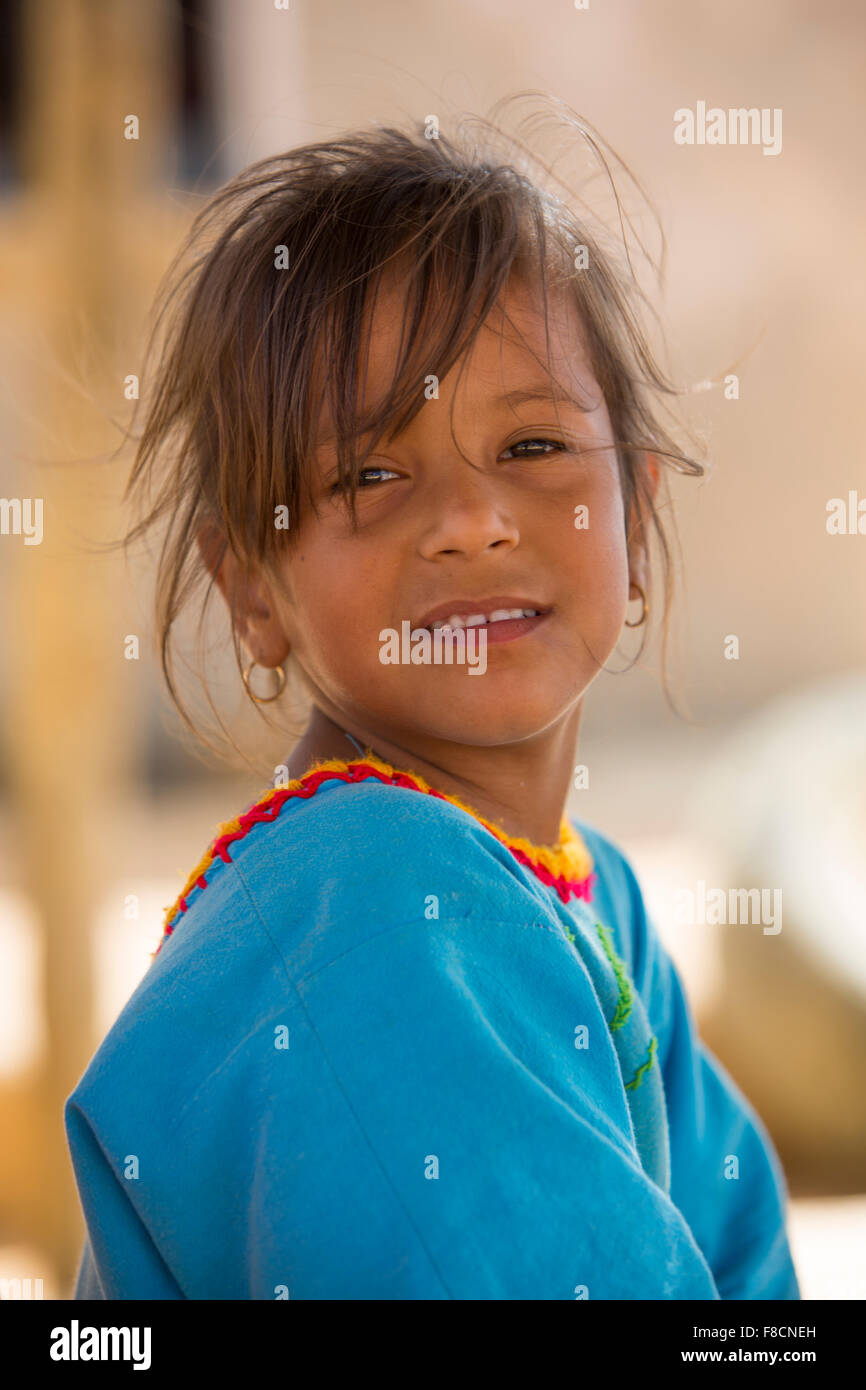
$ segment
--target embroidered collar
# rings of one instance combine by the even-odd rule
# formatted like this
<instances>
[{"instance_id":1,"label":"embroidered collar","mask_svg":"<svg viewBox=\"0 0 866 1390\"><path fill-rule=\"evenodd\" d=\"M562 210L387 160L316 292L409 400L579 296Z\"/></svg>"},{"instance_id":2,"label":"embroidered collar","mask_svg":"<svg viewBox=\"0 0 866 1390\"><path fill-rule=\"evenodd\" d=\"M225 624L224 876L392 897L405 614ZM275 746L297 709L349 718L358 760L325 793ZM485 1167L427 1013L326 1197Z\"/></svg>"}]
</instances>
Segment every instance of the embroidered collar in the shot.
<instances>
[{"instance_id":1,"label":"embroidered collar","mask_svg":"<svg viewBox=\"0 0 866 1390\"><path fill-rule=\"evenodd\" d=\"M270 787L240 816L219 826L218 833L201 861L191 873L178 900L166 909L163 935L151 959L155 957L190 905L189 896L195 887L204 890L208 885L208 872L218 861L231 862L230 845L248 835L256 824L276 819L286 802L295 797L310 798L325 781L337 779L350 784L372 778L384 783L428 794L449 802L475 818L547 886L554 889L562 901L567 902L572 896L591 901L594 874L592 856L585 843L566 818L562 817L559 842L552 846L538 846L525 839L511 836L459 798L436 789L415 773L399 770L371 754L350 760L318 760L306 774L281 787Z\"/></svg>"}]
</instances>

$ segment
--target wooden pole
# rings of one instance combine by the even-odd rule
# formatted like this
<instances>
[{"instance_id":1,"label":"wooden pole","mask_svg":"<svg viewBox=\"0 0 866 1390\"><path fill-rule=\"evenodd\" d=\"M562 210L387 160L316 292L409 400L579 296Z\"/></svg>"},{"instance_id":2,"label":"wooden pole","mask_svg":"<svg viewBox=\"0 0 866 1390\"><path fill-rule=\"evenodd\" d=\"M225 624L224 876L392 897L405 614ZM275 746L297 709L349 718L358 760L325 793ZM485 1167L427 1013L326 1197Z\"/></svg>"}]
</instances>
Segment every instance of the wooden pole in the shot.
<instances>
[{"instance_id":1,"label":"wooden pole","mask_svg":"<svg viewBox=\"0 0 866 1390\"><path fill-rule=\"evenodd\" d=\"M62 1124L63 1105L98 1041L94 1033L91 941L99 893L110 870L99 851L104 810L134 771L135 698L122 643L129 620L120 603L119 558L99 555L98 542L119 533L118 501L126 470L105 462L119 438L106 415L128 418L122 379L137 368L142 290L135 259L143 192L158 185L165 139L167 69L174 57L170 7L140 5L131 0L33 0L24 7L25 187L5 231L21 265L15 294L26 301L29 332L16 367L26 426L18 432L20 497L43 498L43 543L26 546L22 537L4 536L0 544L16 547L9 633L7 749L23 886L35 904L44 941L42 989L47 1028L47 1052L33 1081L39 1143L21 1133L19 1146L34 1154L39 1176L36 1208L21 1211L21 1237L39 1245L54 1261L62 1297L68 1296L83 1230ZM124 139L131 114L139 119L139 139Z\"/></svg>"}]
</instances>

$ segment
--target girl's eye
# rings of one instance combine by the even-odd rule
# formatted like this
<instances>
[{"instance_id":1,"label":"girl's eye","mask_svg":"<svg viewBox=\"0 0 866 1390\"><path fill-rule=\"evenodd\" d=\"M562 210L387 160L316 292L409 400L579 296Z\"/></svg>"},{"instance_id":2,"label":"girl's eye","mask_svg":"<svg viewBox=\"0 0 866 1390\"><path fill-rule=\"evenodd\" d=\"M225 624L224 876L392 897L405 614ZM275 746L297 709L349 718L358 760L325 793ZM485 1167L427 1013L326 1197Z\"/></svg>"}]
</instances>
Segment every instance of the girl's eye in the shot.
<instances>
[{"instance_id":1,"label":"girl's eye","mask_svg":"<svg viewBox=\"0 0 866 1390\"><path fill-rule=\"evenodd\" d=\"M532 437L515 443L506 450L506 454L514 450L532 449L532 451L517 456L526 458L546 456L550 451L559 452L567 452L567 447L562 441L549 439L542 437ZM383 466L368 466L358 471L357 484L359 490L379 482L398 477L397 473ZM338 479L328 490L333 495L344 490ZM366 475L380 475L370 478Z\"/></svg>"},{"instance_id":2,"label":"girl's eye","mask_svg":"<svg viewBox=\"0 0 866 1390\"><path fill-rule=\"evenodd\" d=\"M546 438L528 438L530 439L521 440L510 446L505 452L507 453L513 450L522 449L528 446L546 446L556 451L562 452L566 450L566 446L560 441L551 440ZM532 454L525 454L521 457L532 457ZM542 452L541 456L545 456Z\"/></svg>"},{"instance_id":3,"label":"girl's eye","mask_svg":"<svg viewBox=\"0 0 866 1390\"><path fill-rule=\"evenodd\" d=\"M365 475L369 473L376 474L389 474L393 477L399 476L391 470L381 466L370 466L359 470L358 477L358 487L360 491L365 485L363 481ZM332 484L329 490L331 494L335 494L344 490L339 480ZM373 481L381 481L381 479L373 479Z\"/></svg>"}]
</instances>

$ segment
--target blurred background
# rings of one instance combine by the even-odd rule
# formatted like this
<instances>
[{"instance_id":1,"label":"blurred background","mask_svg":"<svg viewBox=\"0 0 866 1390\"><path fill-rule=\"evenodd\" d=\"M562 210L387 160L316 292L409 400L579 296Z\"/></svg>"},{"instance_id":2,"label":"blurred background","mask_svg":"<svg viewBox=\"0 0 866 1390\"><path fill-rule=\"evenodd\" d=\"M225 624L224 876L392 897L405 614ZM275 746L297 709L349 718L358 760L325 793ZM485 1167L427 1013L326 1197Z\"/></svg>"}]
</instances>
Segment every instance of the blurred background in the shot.
<instances>
[{"instance_id":1,"label":"blurred background","mask_svg":"<svg viewBox=\"0 0 866 1390\"><path fill-rule=\"evenodd\" d=\"M268 1L6 0L0 14L0 273L2 277L0 479L0 1279L41 1279L44 1297L69 1297L83 1230L62 1124L62 1104L148 963L170 904L217 828L266 786L291 743L248 715L234 666L216 650L223 715L247 733L254 760L245 770L204 758L191 746L165 696L149 637L152 566L100 550L125 524L119 502L129 461L111 458L129 414L129 379L140 371L151 296L203 197L254 159L368 123L416 125L433 112L449 135L453 113L487 113L497 99L524 88L554 93L591 122L629 165L658 208L668 241L668 276L658 300L674 377L693 386L684 415L707 438L711 463L704 478L673 478L679 581L672 677L683 714L672 713L660 687L658 630L635 668L633 638L588 694L579 755L590 785L572 793L569 811L610 835L632 859L656 923L683 975L702 1035L758 1109L778 1147L792 1196L789 1230L804 1298L866 1297L866 533L829 534L827 502L866 498L859 406L863 390L866 12L856 0L731 0L723 6L684 0L533 0L440 0L435 7L398 0L289 0L283 9ZM673 141L674 111L697 104L783 110L782 153L767 157L758 146L679 146ZM721 888L781 893L782 930L684 917L682 897ZM2 499L43 498L42 543L28 544ZM738 372L739 398L726 399L721 374Z\"/></svg>"}]
</instances>

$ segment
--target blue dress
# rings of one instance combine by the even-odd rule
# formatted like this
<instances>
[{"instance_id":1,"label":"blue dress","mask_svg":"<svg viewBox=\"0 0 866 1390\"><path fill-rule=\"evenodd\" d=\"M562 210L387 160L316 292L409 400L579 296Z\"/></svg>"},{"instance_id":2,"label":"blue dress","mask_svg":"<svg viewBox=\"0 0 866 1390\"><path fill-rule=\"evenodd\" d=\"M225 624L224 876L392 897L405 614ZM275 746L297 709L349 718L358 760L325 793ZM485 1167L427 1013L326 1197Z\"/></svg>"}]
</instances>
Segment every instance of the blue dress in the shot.
<instances>
[{"instance_id":1,"label":"blue dress","mask_svg":"<svg viewBox=\"0 0 866 1390\"><path fill-rule=\"evenodd\" d=\"M351 783L331 775L310 796L287 797L276 815L259 816L182 899L183 912L65 1104L66 1131L87 1230L75 1291L77 1299L798 1299L800 1294L785 1232L786 1185L777 1155L756 1112L699 1038L678 974L648 918L634 872L616 846L586 823L572 823L593 860L592 899L561 894L473 814L448 799L370 778Z\"/></svg>"}]
</instances>

